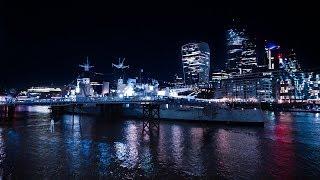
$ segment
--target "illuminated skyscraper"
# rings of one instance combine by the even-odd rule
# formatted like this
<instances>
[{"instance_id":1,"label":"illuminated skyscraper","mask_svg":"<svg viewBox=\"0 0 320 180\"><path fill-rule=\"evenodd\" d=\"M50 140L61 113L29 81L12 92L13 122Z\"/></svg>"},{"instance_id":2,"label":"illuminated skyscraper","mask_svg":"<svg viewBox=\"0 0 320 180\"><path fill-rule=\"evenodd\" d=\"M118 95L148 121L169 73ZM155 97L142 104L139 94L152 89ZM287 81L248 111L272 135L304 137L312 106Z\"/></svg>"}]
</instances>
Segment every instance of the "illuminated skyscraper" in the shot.
<instances>
[{"instance_id":1,"label":"illuminated skyscraper","mask_svg":"<svg viewBox=\"0 0 320 180\"><path fill-rule=\"evenodd\" d=\"M279 54L278 55L280 75L280 93L279 102L286 102L297 101L302 100L308 97L308 93L310 85L316 85L316 89L318 89L317 84L316 75L315 77L313 73L303 73L298 71L300 71L300 67L297 60L295 52L291 49L292 50L283 51Z\"/></svg>"},{"instance_id":2,"label":"illuminated skyscraper","mask_svg":"<svg viewBox=\"0 0 320 180\"><path fill-rule=\"evenodd\" d=\"M272 70L273 69L278 69L279 67L280 60L281 56L279 52L280 52L280 46L273 42L269 41L265 41L265 50L266 56L268 63L267 61L268 67L268 69Z\"/></svg>"},{"instance_id":3,"label":"illuminated skyscraper","mask_svg":"<svg viewBox=\"0 0 320 180\"><path fill-rule=\"evenodd\" d=\"M258 66L257 65L256 50L256 45L249 36L246 31L246 29L238 27L239 26L234 25L233 27L228 30L227 31L227 58L226 69L228 73L233 74L243 74L252 72L253 69Z\"/></svg>"},{"instance_id":4,"label":"illuminated skyscraper","mask_svg":"<svg viewBox=\"0 0 320 180\"><path fill-rule=\"evenodd\" d=\"M292 49L291 49L284 52L283 55L281 54L278 55L279 61L279 68L283 70L285 70L289 72L295 72L300 70L300 66L297 59L295 51Z\"/></svg>"},{"instance_id":5,"label":"illuminated skyscraper","mask_svg":"<svg viewBox=\"0 0 320 180\"><path fill-rule=\"evenodd\" d=\"M184 80L185 84L189 85L192 84L205 84L209 82L210 60L210 52L209 45L206 43L202 42L200 43L190 43L182 46L182 60L183 68Z\"/></svg>"}]
</instances>

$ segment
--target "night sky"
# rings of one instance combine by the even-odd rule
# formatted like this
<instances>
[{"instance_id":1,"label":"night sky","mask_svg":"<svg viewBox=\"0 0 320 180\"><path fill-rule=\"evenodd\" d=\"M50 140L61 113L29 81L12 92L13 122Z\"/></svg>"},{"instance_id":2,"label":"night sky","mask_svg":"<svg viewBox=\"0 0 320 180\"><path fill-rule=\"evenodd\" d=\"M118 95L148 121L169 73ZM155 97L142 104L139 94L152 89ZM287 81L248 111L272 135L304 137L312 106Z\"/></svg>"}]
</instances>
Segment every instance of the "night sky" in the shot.
<instances>
[{"instance_id":1,"label":"night sky","mask_svg":"<svg viewBox=\"0 0 320 180\"><path fill-rule=\"evenodd\" d=\"M171 80L173 75L181 71L180 46L186 43L201 41L208 42L211 49L211 60L213 69L221 68L225 61L225 31L232 18L240 18L241 22L247 25L248 29L256 35L258 47L261 47L264 39L268 39L278 41L282 47L295 48L301 61L302 66L306 68L315 68L320 67L320 62L318 58L319 48L319 23L317 5L313 3L299 4L288 1L280 3L275 1L253 2L227 1L223 4L203 1L161 2L148 1L144 2L137 1L112 3L94 3L90 1L75 1L59 3L50 2L34 3L28 1L20 4L3 3L0 18L0 40L1 56L0 87L23 87L54 84L61 85L70 83L76 76L79 70L78 64L83 62L87 55L96 67L94 71L104 73L107 79L112 75L111 63L116 62L118 57L126 57L126 63L130 65L130 72L132 76L137 75L139 69L143 68L147 75L162 80Z\"/></svg>"}]
</instances>

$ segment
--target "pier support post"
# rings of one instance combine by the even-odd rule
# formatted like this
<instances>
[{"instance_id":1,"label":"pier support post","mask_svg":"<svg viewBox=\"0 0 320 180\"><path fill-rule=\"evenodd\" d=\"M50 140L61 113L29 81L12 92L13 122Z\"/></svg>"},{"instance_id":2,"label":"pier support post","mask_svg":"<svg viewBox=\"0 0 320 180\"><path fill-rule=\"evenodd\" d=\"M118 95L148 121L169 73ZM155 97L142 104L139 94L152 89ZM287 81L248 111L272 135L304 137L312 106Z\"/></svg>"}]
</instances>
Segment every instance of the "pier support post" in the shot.
<instances>
[{"instance_id":1,"label":"pier support post","mask_svg":"<svg viewBox=\"0 0 320 180\"><path fill-rule=\"evenodd\" d=\"M142 105L143 113L143 132L150 132L153 130L157 130L155 131L159 132L159 128L160 114L160 105L158 104L144 104Z\"/></svg>"},{"instance_id":2,"label":"pier support post","mask_svg":"<svg viewBox=\"0 0 320 180\"><path fill-rule=\"evenodd\" d=\"M11 121L13 119L15 111L15 105L3 105L1 106L0 107L0 118L4 120L8 120Z\"/></svg>"},{"instance_id":3,"label":"pier support post","mask_svg":"<svg viewBox=\"0 0 320 180\"><path fill-rule=\"evenodd\" d=\"M0 105L1 110L0 108L0 115L1 119L6 119L8 114L8 106L6 105L2 105L1 107Z\"/></svg>"},{"instance_id":4,"label":"pier support post","mask_svg":"<svg viewBox=\"0 0 320 180\"><path fill-rule=\"evenodd\" d=\"M1 104L0 109L0 117L1 119L5 117L6 111L5 110L5 106L2 106Z\"/></svg>"},{"instance_id":5,"label":"pier support post","mask_svg":"<svg viewBox=\"0 0 320 180\"><path fill-rule=\"evenodd\" d=\"M72 107L72 125L74 125L74 124L75 110L77 105L73 104Z\"/></svg>"}]
</instances>

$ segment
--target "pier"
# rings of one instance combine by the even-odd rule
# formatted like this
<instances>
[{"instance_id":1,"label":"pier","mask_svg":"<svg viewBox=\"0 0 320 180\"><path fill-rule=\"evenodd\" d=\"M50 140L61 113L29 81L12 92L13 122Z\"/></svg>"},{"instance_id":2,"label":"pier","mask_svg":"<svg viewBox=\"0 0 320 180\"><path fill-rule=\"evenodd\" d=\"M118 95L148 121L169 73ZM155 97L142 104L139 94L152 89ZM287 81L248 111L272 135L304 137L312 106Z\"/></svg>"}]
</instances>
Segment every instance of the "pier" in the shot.
<instances>
[{"instance_id":1,"label":"pier","mask_svg":"<svg viewBox=\"0 0 320 180\"><path fill-rule=\"evenodd\" d=\"M118 119L121 117L129 117L141 119L143 120L143 132L159 131L159 119L168 120L182 120L198 122L202 121L222 123L225 122L234 122L244 124L265 124L261 115L262 112L258 103L236 103L218 102L213 99L209 100L197 99L182 99L162 98L156 97L145 99L147 98L128 98L106 97L88 97L86 98L80 98L72 99L68 98L54 99L45 99L30 101L26 101L22 102L18 101L11 101L3 103L0 105L5 111L2 112L2 116L10 120L14 113L14 107L23 105L26 106L50 106L52 117L59 117L65 113L73 114L98 114L104 118L113 119ZM134 106L135 110L129 108ZM252 116L247 116L249 112Z\"/></svg>"},{"instance_id":2,"label":"pier","mask_svg":"<svg viewBox=\"0 0 320 180\"><path fill-rule=\"evenodd\" d=\"M72 99L68 98L54 99L41 99L30 101L15 101L11 100L11 101L0 102L0 119L6 119L10 120L13 118L16 106L50 106L51 112L54 117L62 115L66 111L67 107L72 114L79 113L83 113L83 106L88 105L92 105L99 109L102 115L106 117L110 117L111 115L115 115L119 117L121 116L121 109L124 104L136 104L141 105L144 107L147 105L157 103L155 104L160 104L168 102L163 99L157 99L157 98L145 100L145 99L132 98L128 98L102 97L98 97L92 98L88 97L86 98L82 98Z\"/></svg>"}]
</instances>

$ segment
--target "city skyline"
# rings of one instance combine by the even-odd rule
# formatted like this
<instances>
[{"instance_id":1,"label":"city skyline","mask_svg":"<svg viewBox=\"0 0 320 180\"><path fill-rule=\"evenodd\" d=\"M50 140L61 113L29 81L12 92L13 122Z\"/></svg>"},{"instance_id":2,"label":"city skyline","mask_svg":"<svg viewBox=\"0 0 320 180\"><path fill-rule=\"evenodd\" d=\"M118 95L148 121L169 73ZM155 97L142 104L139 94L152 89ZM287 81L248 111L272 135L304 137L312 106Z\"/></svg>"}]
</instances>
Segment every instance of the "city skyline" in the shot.
<instances>
[{"instance_id":1,"label":"city skyline","mask_svg":"<svg viewBox=\"0 0 320 180\"><path fill-rule=\"evenodd\" d=\"M0 4L0 179L33 179L37 178L74 179L291 179L320 177L320 80L318 3L283 0L253 1L249 0L207 1L198 0L170 1L98 1L71 0L67 1L16 2L7 1Z\"/></svg>"},{"instance_id":2,"label":"city skyline","mask_svg":"<svg viewBox=\"0 0 320 180\"><path fill-rule=\"evenodd\" d=\"M107 75L112 73L111 63L120 57L125 57L131 69L137 71L143 69L154 78L165 80L171 80L174 75L181 70L181 60L180 47L184 44L201 41L208 43L210 48L214 50L211 54L211 69L223 69L226 61L225 32L233 17L239 17L241 23L247 26L249 31L257 35L257 46L260 50L257 54L262 55L263 41L267 39L279 42L282 47L294 48L297 52L302 67L311 68L312 62L317 63L314 49L318 48L310 43L302 43L310 40L310 34L302 33L312 30L311 24L302 21L295 15L291 16L297 8L297 6L291 9L284 9L286 13L282 15L262 15L271 8L266 6L260 13L253 9L252 13L258 15L254 18L247 12L243 12L239 9L247 10L251 9L242 4L238 7L234 4L230 7L225 6L221 9L210 4L206 7L191 7L195 4L183 5L180 9L175 5L168 7L168 11L164 14L160 10L163 6L156 8L137 12L127 8L121 15L114 11L94 11L90 7L85 11L84 4L69 6L62 8L56 7L48 9L36 9L29 6L23 7L12 7L8 6L2 19L2 32L4 39L2 46L2 61L4 66L8 67L1 72L2 80L1 84L5 84L8 87L14 86L21 87L33 85L37 83L48 84L63 84L75 77L79 69L76 68L77 64L82 63L84 58L88 56L96 66L95 70ZM189 26L190 22L196 22L202 24L202 28ZM198 13L186 16L183 12L191 9ZM143 13L149 13L149 17L144 17ZM284 3L279 8L287 7ZM292 24L297 17L297 24ZM79 8L75 11L69 12L69 8L73 10ZM310 14L303 14L307 17L311 17ZM159 67L156 72L153 67ZM302 26L305 30L300 33ZM54 14L57 10L60 14ZM292 29L295 25L298 29ZM38 74L42 74L39 80ZM269 18L273 20L264 21ZM223 14L224 10L228 13ZM22 83L21 76L24 79Z\"/></svg>"}]
</instances>

